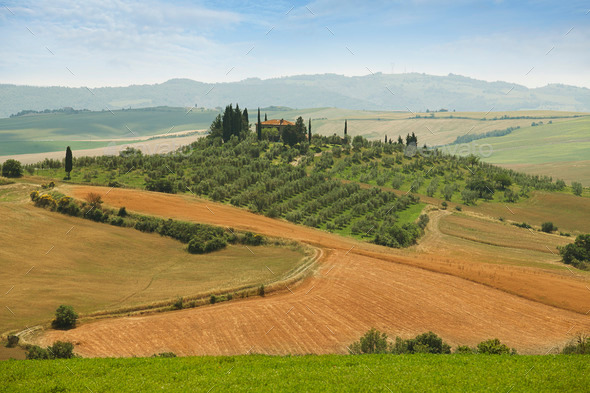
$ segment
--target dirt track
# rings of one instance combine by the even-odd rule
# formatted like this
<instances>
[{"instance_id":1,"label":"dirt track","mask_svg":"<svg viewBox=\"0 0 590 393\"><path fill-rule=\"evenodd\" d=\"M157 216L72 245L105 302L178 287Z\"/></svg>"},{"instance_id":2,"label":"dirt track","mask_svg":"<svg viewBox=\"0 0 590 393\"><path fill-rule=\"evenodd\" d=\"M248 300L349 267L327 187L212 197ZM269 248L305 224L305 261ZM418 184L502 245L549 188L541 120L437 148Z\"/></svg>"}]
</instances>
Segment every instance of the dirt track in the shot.
<instances>
[{"instance_id":1,"label":"dirt track","mask_svg":"<svg viewBox=\"0 0 590 393\"><path fill-rule=\"evenodd\" d=\"M291 238L315 245L325 250L316 275L295 288L264 298L255 298L193 309L148 316L110 319L87 324L70 331L50 331L38 339L42 345L59 339L77 342L76 351L85 356L145 356L164 351L172 351L180 355L264 353L273 354L346 352L346 346L372 326L405 338L431 329L452 344L473 345L486 338L497 337L522 352L543 353L570 340L576 331L590 331L590 318L586 315L554 307L484 285L458 277L462 269L442 257L437 260L435 254L422 255L416 251L399 251L368 244L253 214L232 207L188 197L131 190L113 189L107 194L108 188L72 186L65 193L81 198L91 190L100 192L108 205L126 206L128 210L252 230L264 234ZM551 297L552 285L567 280L559 276L532 274L527 278L526 269L504 270L507 280L515 281L515 289L535 280L545 284L545 295ZM573 305L581 309L590 307L590 294L581 293L584 283L569 279L570 289L574 287ZM524 275L524 281L518 282L515 274ZM478 276L486 275L485 269L480 269Z\"/></svg>"}]
</instances>

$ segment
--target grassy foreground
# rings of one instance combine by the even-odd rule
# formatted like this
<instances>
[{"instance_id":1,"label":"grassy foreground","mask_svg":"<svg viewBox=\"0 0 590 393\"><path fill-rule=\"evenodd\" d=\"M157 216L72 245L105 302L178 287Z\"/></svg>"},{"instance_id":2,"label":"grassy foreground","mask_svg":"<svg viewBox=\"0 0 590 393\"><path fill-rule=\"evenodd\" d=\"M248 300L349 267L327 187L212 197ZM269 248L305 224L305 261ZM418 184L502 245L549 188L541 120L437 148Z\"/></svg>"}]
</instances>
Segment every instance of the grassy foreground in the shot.
<instances>
[{"instance_id":1,"label":"grassy foreground","mask_svg":"<svg viewBox=\"0 0 590 393\"><path fill-rule=\"evenodd\" d=\"M427 391L434 392L461 391L525 392L586 391L590 383L590 364L584 356L509 356L487 355L374 355L352 356L335 355L290 357L272 357L260 355L231 357L83 359L44 361L12 361L0 362L0 391L60 392L81 391L104 392L198 391L209 392L233 391L282 392L313 392L328 391L351 392Z\"/></svg>"}]
</instances>

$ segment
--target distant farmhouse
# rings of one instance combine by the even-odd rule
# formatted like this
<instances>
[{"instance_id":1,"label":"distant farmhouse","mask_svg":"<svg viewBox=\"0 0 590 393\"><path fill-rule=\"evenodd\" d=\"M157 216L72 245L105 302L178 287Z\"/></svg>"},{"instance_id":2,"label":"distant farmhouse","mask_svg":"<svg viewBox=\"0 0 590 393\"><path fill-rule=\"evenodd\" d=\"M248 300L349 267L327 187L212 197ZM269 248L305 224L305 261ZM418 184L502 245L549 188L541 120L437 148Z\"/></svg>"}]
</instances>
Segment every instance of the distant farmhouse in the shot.
<instances>
[{"instance_id":1,"label":"distant farmhouse","mask_svg":"<svg viewBox=\"0 0 590 393\"><path fill-rule=\"evenodd\" d=\"M277 128L279 132L279 135L282 135L282 130L285 126L289 125L294 126L295 124L289 121L282 119L278 120L276 119L272 119L270 120L264 121L260 123L261 125L261 129L270 128Z\"/></svg>"}]
</instances>

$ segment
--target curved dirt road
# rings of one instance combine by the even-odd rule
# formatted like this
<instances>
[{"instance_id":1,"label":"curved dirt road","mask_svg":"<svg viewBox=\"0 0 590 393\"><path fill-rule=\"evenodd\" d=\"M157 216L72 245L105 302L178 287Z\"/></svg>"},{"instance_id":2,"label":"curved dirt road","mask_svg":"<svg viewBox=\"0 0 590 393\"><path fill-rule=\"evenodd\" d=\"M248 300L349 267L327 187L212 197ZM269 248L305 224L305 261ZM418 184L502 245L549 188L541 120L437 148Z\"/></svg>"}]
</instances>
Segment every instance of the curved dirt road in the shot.
<instances>
[{"instance_id":1,"label":"curved dirt road","mask_svg":"<svg viewBox=\"0 0 590 393\"><path fill-rule=\"evenodd\" d=\"M432 330L454 345L462 344L473 345L484 339L495 337L524 353L543 353L555 346L563 346L577 331L590 331L590 316L551 306L452 275L442 269L453 264L432 257L422 258L414 251L399 251L373 245L249 213L239 209L194 198L132 190L102 188L96 187L70 186L65 192L80 199L90 191L101 192L106 204L148 214L210 223L295 239L321 248L325 251L316 274L296 287L264 298L253 298L191 309L146 316L107 319L85 324L71 331L48 331L36 340L41 344L47 344L59 339L76 342L76 351L83 356L148 356L158 352L171 351L179 355L231 355L255 352L269 354L346 353L346 346L372 327L405 337Z\"/></svg>"}]
</instances>

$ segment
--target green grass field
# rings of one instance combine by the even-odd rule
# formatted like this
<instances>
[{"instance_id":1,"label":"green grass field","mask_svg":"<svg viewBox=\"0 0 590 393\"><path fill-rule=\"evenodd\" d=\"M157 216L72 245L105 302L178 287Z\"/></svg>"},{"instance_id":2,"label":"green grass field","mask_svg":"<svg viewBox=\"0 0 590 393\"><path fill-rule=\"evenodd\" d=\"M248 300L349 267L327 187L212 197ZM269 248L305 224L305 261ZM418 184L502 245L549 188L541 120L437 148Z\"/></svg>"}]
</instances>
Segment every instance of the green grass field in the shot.
<instances>
[{"instance_id":1,"label":"green grass field","mask_svg":"<svg viewBox=\"0 0 590 393\"><path fill-rule=\"evenodd\" d=\"M195 109L189 112L184 108L176 108L162 107L155 108L94 112L82 112L75 114L59 113L31 115L0 119L0 155L34 153L62 150L64 141L74 144L74 141L103 140L126 138L143 137L161 134L208 128L217 114L215 110L207 110ZM80 149L103 147L95 142L76 142L74 149Z\"/></svg>"},{"instance_id":2,"label":"green grass field","mask_svg":"<svg viewBox=\"0 0 590 393\"><path fill-rule=\"evenodd\" d=\"M198 391L207 392L242 391L263 392L425 392L456 392L461 391L494 392L587 392L590 385L590 364L585 356L511 356L489 355L370 355L354 356L338 355L283 357L272 357L260 355L231 357L145 358L111 359L83 359L44 361L0 361L0 392L26 391L31 392L136 392Z\"/></svg>"}]
</instances>

